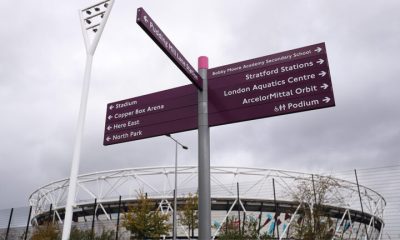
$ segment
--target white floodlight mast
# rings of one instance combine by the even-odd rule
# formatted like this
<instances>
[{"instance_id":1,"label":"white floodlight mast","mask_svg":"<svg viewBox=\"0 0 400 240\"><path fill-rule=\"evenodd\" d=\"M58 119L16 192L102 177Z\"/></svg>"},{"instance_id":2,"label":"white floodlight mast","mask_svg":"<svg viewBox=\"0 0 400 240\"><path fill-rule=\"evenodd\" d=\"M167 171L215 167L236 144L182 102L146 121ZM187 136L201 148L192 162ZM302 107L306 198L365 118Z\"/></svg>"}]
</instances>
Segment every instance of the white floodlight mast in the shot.
<instances>
[{"instance_id":1,"label":"white floodlight mast","mask_svg":"<svg viewBox=\"0 0 400 240\"><path fill-rule=\"evenodd\" d=\"M67 202L65 208L64 226L63 227L62 240L69 240L71 230L73 210L73 206L75 201L77 182L78 175L82 141L87 105L89 91L91 72L93 56L97 47L100 38L105 26L115 0L106 0L91 6L83 10L79 10L79 14L83 36L84 38L86 50L86 63L84 77L78 121L76 132L73 154L69 185ZM87 29L85 19L81 13L87 9L94 8L101 4L105 4L106 9L101 21L95 31L94 39L90 42L87 30L92 30L95 28Z\"/></svg>"}]
</instances>

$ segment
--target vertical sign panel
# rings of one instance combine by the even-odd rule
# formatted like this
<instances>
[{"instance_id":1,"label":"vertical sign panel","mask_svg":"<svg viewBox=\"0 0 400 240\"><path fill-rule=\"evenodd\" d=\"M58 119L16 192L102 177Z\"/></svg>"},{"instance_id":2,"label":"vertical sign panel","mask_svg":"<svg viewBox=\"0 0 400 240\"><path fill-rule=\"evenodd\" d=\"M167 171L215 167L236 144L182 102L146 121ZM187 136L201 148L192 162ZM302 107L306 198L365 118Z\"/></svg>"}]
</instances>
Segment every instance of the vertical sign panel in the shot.
<instances>
[{"instance_id":1,"label":"vertical sign panel","mask_svg":"<svg viewBox=\"0 0 400 240\"><path fill-rule=\"evenodd\" d=\"M189 79L198 89L202 90L201 83L201 78L197 72L180 52L172 43L159 27L145 11L143 8L138 8L137 13L137 20L136 20L138 24L150 37L162 50L175 64Z\"/></svg>"}]
</instances>

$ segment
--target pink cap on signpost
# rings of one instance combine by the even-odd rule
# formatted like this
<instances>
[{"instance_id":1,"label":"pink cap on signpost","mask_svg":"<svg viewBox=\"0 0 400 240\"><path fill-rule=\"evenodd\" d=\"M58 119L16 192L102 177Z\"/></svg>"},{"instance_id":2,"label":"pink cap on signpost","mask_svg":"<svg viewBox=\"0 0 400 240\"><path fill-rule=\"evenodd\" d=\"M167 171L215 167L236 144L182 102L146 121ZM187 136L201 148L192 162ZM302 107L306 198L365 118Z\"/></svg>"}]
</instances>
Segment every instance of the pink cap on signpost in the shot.
<instances>
[{"instance_id":1,"label":"pink cap on signpost","mask_svg":"<svg viewBox=\"0 0 400 240\"><path fill-rule=\"evenodd\" d=\"M206 56L200 56L198 59L198 68L201 69L208 69L208 57Z\"/></svg>"}]
</instances>

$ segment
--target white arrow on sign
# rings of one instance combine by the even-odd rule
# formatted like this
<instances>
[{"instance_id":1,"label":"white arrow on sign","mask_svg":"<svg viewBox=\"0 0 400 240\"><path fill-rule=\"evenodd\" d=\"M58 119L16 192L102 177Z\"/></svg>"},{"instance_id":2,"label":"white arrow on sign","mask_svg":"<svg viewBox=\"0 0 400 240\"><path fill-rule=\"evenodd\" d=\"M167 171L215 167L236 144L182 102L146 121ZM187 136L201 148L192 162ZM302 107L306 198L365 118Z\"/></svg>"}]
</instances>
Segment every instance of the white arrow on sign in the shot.
<instances>
[{"instance_id":1,"label":"white arrow on sign","mask_svg":"<svg viewBox=\"0 0 400 240\"><path fill-rule=\"evenodd\" d=\"M329 85L325 83L320 87L326 90L329 86Z\"/></svg>"},{"instance_id":2,"label":"white arrow on sign","mask_svg":"<svg viewBox=\"0 0 400 240\"><path fill-rule=\"evenodd\" d=\"M324 60L322 59L320 59L316 62L320 64L320 65L324 63Z\"/></svg>"},{"instance_id":3,"label":"white arrow on sign","mask_svg":"<svg viewBox=\"0 0 400 240\"><path fill-rule=\"evenodd\" d=\"M107 142L111 140L110 136L109 138L108 136L106 139Z\"/></svg>"},{"instance_id":4,"label":"white arrow on sign","mask_svg":"<svg viewBox=\"0 0 400 240\"><path fill-rule=\"evenodd\" d=\"M111 110L115 107L113 105L110 105L109 109Z\"/></svg>"},{"instance_id":5,"label":"white arrow on sign","mask_svg":"<svg viewBox=\"0 0 400 240\"><path fill-rule=\"evenodd\" d=\"M112 119L112 115L109 115L108 118L110 121Z\"/></svg>"},{"instance_id":6,"label":"white arrow on sign","mask_svg":"<svg viewBox=\"0 0 400 240\"><path fill-rule=\"evenodd\" d=\"M107 129L108 130L110 131L112 128L111 126L108 126Z\"/></svg>"},{"instance_id":7,"label":"white arrow on sign","mask_svg":"<svg viewBox=\"0 0 400 240\"><path fill-rule=\"evenodd\" d=\"M326 72L324 71L322 71L318 74L322 77L324 77L326 74Z\"/></svg>"},{"instance_id":8,"label":"white arrow on sign","mask_svg":"<svg viewBox=\"0 0 400 240\"><path fill-rule=\"evenodd\" d=\"M319 53L322 51L322 48L318 47L314 50Z\"/></svg>"},{"instance_id":9,"label":"white arrow on sign","mask_svg":"<svg viewBox=\"0 0 400 240\"><path fill-rule=\"evenodd\" d=\"M325 97L322 101L326 103L330 102L331 99L329 97Z\"/></svg>"},{"instance_id":10,"label":"white arrow on sign","mask_svg":"<svg viewBox=\"0 0 400 240\"><path fill-rule=\"evenodd\" d=\"M146 23L148 22L148 19L146 15L143 17Z\"/></svg>"}]
</instances>

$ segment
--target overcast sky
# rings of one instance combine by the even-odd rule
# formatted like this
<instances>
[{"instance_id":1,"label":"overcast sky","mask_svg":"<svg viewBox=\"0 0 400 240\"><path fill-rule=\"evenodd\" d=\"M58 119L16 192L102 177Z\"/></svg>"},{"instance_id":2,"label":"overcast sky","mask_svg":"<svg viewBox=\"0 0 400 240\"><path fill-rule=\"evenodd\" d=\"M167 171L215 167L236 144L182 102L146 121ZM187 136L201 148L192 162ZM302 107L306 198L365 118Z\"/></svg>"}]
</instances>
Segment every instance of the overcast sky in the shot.
<instances>
[{"instance_id":1,"label":"overcast sky","mask_svg":"<svg viewBox=\"0 0 400 240\"><path fill-rule=\"evenodd\" d=\"M116 1L94 57L91 85L82 152L80 173L122 168L167 165L173 165L175 147L173 142L165 136L103 147L104 123L107 103L189 84L186 78L135 22L137 8L142 6L196 69L198 56L209 56L210 68L322 42L326 43L336 107L215 127L211 129L211 164L226 166L250 166L312 172L332 172L342 170L398 164L400 133L399 57L400 53L400 2L396 0L374 1L292 1L240 0L202 1ZM27 205L28 196L36 189L50 182L69 177L85 62L85 50L77 10L93 3L86 0L60 1L18 1L6 0L0 2L0 137L0 209ZM173 135L190 149L179 153L179 165L197 165L197 130Z\"/></svg>"}]
</instances>

